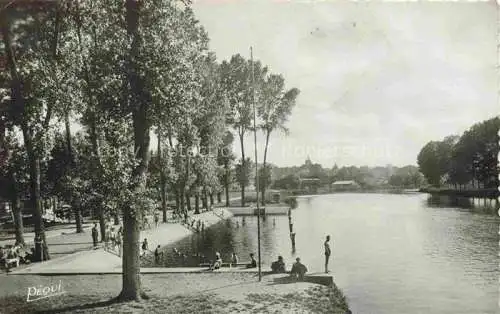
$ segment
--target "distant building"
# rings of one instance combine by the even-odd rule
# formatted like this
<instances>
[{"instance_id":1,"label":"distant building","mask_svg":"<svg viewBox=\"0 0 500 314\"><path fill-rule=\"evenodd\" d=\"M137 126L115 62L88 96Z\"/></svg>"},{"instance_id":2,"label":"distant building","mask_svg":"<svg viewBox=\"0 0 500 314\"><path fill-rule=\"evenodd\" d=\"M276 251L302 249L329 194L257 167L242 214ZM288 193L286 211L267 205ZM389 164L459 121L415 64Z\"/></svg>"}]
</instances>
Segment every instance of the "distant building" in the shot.
<instances>
[{"instance_id":1,"label":"distant building","mask_svg":"<svg viewBox=\"0 0 500 314\"><path fill-rule=\"evenodd\" d=\"M336 181L331 184L332 191L350 191L357 190L361 187L360 186L356 181L352 180L347 180L349 181Z\"/></svg>"},{"instance_id":2,"label":"distant building","mask_svg":"<svg viewBox=\"0 0 500 314\"><path fill-rule=\"evenodd\" d=\"M310 193L317 193L317 191L320 185L321 180L318 178L300 178L299 181L299 188L300 190L304 190Z\"/></svg>"},{"instance_id":3,"label":"distant building","mask_svg":"<svg viewBox=\"0 0 500 314\"><path fill-rule=\"evenodd\" d=\"M284 202L287 198L291 196L291 194L289 191L285 190L266 190L266 196L265 194L266 200L266 202L271 203L277 203Z\"/></svg>"}]
</instances>

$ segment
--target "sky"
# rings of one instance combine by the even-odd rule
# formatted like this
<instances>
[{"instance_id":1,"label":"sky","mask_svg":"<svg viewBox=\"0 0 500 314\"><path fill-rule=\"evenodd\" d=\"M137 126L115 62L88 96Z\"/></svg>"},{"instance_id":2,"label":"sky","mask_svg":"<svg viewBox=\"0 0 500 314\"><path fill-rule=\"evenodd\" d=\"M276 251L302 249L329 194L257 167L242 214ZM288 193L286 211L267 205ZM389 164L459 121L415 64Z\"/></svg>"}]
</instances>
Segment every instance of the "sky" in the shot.
<instances>
[{"instance_id":1,"label":"sky","mask_svg":"<svg viewBox=\"0 0 500 314\"><path fill-rule=\"evenodd\" d=\"M416 164L416 158L420 150L428 141L441 139L452 134L460 134L474 124L497 115L499 111L498 93L496 29L497 7L496 2L470 3L442 2L394 3L273 0L193 0L194 12L210 36L210 49L216 53L219 60L225 60L237 53L250 58L249 46L253 46L254 57L269 67L271 72L283 74L288 88L297 87L301 92L288 123L290 135L276 133L271 136L267 161L279 166L301 165L307 157L325 167L357 165L373 166L391 164L397 166ZM253 134L249 134L245 141L245 154L254 157ZM259 133L257 142L258 160L263 161L264 137ZM239 157L240 152L239 143L235 141L234 150Z\"/></svg>"}]
</instances>

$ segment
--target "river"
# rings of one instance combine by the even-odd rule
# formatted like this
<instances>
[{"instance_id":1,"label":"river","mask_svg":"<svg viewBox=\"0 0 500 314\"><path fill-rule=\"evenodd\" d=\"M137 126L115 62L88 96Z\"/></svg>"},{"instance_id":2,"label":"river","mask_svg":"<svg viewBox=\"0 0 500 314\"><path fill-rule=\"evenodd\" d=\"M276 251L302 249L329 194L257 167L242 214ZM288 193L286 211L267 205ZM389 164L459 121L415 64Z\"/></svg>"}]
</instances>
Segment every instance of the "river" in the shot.
<instances>
[{"instance_id":1,"label":"river","mask_svg":"<svg viewBox=\"0 0 500 314\"><path fill-rule=\"evenodd\" d=\"M391 194L351 194L347 193L298 198L298 207L292 211L293 228L296 233L296 247L293 251L289 234L289 220L287 216L269 216L262 220L262 268L268 271L270 263L279 255L283 256L289 269L295 257L300 257L310 272L322 272L324 267L323 242L326 234L331 234L333 258L330 268L335 281L347 297L353 313L448 313L453 314L498 313L499 295L499 218L494 214L474 211L466 205L445 205L435 201L431 202L426 194L395 195ZM228 259L231 252L235 251L243 261L249 252L257 252L257 219L253 217L234 217L210 228L203 236L196 234L164 248L167 255L163 264L170 266L180 261L171 254L174 247L190 256L199 253L212 257L215 251L221 252L224 259Z\"/></svg>"}]
</instances>

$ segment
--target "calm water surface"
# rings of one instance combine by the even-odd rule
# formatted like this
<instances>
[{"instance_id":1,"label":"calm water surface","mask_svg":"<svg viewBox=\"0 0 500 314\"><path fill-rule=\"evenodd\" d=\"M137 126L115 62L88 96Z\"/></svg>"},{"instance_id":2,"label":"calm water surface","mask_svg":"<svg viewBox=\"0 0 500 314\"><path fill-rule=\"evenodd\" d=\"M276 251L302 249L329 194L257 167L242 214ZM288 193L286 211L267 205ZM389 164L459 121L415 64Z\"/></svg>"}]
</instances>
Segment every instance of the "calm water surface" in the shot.
<instances>
[{"instance_id":1,"label":"calm water surface","mask_svg":"<svg viewBox=\"0 0 500 314\"><path fill-rule=\"evenodd\" d=\"M457 205L441 206L428 202L428 196L423 194L403 195L375 194L337 194L298 198L298 207L292 211L293 228L296 233L296 247L293 251L289 234L289 220L287 216L268 216L262 222L262 266L266 271L278 255L283 255L289 269L295 257L300 257L311 272L322 272L324 267L323 242L326 234L330 234L333 241L333 262L330 267L336 283L344 292L354 313L448 313L453 314L498 313L499 293L498 287L499 275L499 219L493 214L478 213ZM207 230L204 235L193 235L173 245L165 247L166 255L165 265L173 266L181 259L173 256L172 251L174 247L189 256L199 253L213 258L214 251L220 251L226 260L234 250L242 260L246 261L249 252L257 252L257 221L255 217L234 217ZM192 257L188 257L187 262L198 263Z\"/></svg>"}]
</instances>

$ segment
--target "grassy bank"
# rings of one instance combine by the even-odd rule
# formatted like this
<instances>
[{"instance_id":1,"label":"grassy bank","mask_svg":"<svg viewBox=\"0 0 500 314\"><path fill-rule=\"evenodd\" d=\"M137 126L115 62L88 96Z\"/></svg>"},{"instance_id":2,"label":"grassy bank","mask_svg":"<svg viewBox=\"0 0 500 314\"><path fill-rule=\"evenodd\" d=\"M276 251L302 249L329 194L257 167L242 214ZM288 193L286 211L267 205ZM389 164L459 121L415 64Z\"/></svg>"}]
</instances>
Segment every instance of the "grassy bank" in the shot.
<instances>
[{"instance_id":1,"label":"grassy bank","mask_svg":"<svg viewBox=\"0 0 500 314\"><path fill-rule=\"evenodd\" d=\"M109 301L121 291L121 275L57 276L2 275L0 289L0 313L34 313L38 312L59 313L210 313L346 313L347 303L341 291L335 287L331 288L303 282L298 283L280 284L274 282L272 276L264 276L262 283L258 282L255 273L209 273L205 274L166 274L142 275L143 288L151 299L140 302L114 303ZM26 302L28 287L60 283L66 293L30 303Z\"/></svg>"}]
</instances>

